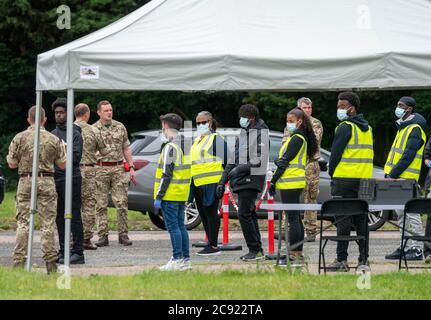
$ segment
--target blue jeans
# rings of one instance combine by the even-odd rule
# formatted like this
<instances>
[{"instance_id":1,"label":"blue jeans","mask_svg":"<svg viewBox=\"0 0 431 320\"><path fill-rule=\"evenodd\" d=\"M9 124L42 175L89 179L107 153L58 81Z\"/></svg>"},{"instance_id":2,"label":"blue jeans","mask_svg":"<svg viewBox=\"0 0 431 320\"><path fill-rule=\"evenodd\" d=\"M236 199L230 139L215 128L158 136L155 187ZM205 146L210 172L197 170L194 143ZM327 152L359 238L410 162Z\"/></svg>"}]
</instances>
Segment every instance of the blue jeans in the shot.
<instances>
[{"instance_id":1,"label":"blue jeans","mask_svg":"<svg viewBox=\"0 0 431 320\"><path fill-rule=\"evenodd\" d=\"M173 255L172 255L174 259L188 258L190 257L189 248L189 238L188 233L186 227L184 223L184 202L162 201L161 207L164 220L167 229L170 235L173 251Z\"/></svg>"}]
</instances>

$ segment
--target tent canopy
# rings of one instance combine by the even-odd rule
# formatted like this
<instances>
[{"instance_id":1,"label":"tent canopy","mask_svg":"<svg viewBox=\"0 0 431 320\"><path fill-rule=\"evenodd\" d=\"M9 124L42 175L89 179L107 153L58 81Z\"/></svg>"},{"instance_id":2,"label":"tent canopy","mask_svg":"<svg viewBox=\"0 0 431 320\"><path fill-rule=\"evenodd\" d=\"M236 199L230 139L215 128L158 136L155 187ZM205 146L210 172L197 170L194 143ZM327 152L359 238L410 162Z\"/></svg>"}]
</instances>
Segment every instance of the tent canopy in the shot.
<instances>
[{"instance_id":1,"label":"tent canopy","mask_svg":"<svg viewBox=\"0 0 431 320\"><path fill-rule=\"evenodd\" d=\"M290 0L154 0L125 17L102 29L75 41L39 55L37 65L37 90L63 90L67 89L101 91L120 90L179 90L184 91L211 90L287 90L294 91L333 90L357 88L368 89L431 88L431 0L333 0L329 1L311 0L296 1Z\"/></svg>"}]
</instances>

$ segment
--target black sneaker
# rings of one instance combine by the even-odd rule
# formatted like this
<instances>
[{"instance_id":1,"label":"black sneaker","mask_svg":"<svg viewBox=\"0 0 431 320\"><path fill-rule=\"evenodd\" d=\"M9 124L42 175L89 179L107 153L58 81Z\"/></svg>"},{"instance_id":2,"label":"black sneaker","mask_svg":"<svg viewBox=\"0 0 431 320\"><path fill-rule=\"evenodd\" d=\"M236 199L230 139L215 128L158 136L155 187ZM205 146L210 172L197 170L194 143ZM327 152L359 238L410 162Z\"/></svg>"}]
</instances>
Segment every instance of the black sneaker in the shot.
<instances>
[{"instance_id":1,"label":"black sneaker","mask_svg":"<svg viewBox=\"0 0 431 320\"><path fill-rule=\"evenodd\" d=\"M204 249L196 253L197 255L204 256L220 255L221 251L219 248L214 248L211 246L206 246Z\"/></svg>"},{"instance_id":2,"label":"black sneaker","mask_svg":"<svg viewBox=\"0 0 431 320\"><path fill-rule=\"evenodd\" d=\"M347 262L346 260L340 261L337 260L339 259L335 259L334 262L326 267L327 271L340 272L347 272L349 271L349 267Z\"/></svg>"},{"instance_id":3,"label":"black sneaker","mask_svg":"<svg viewBox=\"0 0 431 320\"><path fill-rule=\"evenodd\" d=\"M401 253L401 249L399 248L398 247L395 251L390 254L387 255L386 254L385 259L390 260L399 260L400 258Z\"/></svg>"},{"instance_id":4,"label":"black sneaker","mask_svg":"<svg viewBox=\"0 0 431 320\"><path fill-rule=\"evenodd\" d=\"M256 253L250 251L250 252L245 255L240 257L240 259L247 262L252 261L256 261L265 259L265 257L262 251L260 251Z\"/></svg>"},{"instance_id":5,"label":"black sneaker","mask_svg":"<svg viewBox=\"0 0 431 320\"><path fill-rule=\"evenodd\" d=\"M424 259L422 250L418 248L411 248L405 252L405 256L406 260L411 261L419 261ZM404 260L404 257L403 258Z\"/></svg>"},{"instance_id":6,"label":"black sneaker","mask_svg":"<svg viewBox=\"0 0 431 320\"><path fill-rule=\"evenodd\" d=\"M74 253L73 253L70 258L70 264L85 264L85 259L83 253L82 255Z\"/></svg>"},{"instance_id":7,"label":"black sneaker","mask_svg":"<svg viewBox=\"0 0 431 320\"><path fill-rule=\"evenodd\" d=\"M57 257L56 263L60 264L64 264L64 254L60 252L58 254L58 259Z\"/></svg>"}]
</instances>

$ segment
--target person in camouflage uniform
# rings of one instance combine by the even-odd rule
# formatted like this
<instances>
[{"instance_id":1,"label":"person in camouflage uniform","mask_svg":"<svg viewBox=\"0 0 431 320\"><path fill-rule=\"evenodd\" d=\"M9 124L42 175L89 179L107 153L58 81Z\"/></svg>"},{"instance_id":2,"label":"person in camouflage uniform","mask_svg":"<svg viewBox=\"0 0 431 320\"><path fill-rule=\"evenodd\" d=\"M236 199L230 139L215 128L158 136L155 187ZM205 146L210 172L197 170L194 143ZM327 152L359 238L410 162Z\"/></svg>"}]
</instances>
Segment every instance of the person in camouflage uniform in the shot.
<instances>
[{"instance_id":1,"label":"person in camouflage uniform","mask_svg":"<svg viewBox=\"0 0 431 320\"><path fill-rule=\"evenodd\" d=\"M318 150L314 156L307 159L306 174L307 183L303 195L305 204L311 204L316 203L319 192L320 167L318 161L320 157L320 149L323 133L323 127L321 121L311 116L312 114L312 102L309 98L303 97L297 100L297 107L301 108L310 118L318 145ZM317 212L308 210L304 212L304 224L307 237L307 241L315 241L315 236L317 232ZM283 140L284 141L288 138L289 133L285 128Z\"/></svg>"},{"instance_id":2,"label":"person in camouflage uniform","mask_svg":"<svg viewBox=\"0 0 431 320\"><path fill-rule=\"evenodd\" d=\"M88 124L90 117L90 110L87 104L81 103L76 106L74 111L76 119L75 124L81 128L81 133L83 140L83 150L80 164L82 179L81 191L82 207L81 206L84 231L84 239L83 248L86 250L96 250L98 246L94 246L91 241L93 235L93 231L96 221L95 209L96 203L96 169L97 155L105 156L109 153L109 149L106 145L99 130L95 127Z\"/></svg>"},{"instance_id":3,"label":"person in camouflage uniform","mask_svg":"<svg viewBox=\"0 0 431 320\"><path fill-rule=\"evenodd\" d=\"M40 220L40 228L42 232L41 243L43 258L45 260L48 274L56 272L57 268L56 262L57 258L57 253L55 244L57 196L54 178L54 164L64 169L66 164L66 157L65 148L59 138L45 130L43 126L46 123L45 110L41 107L40 155L39 153L39 175L37 181L37 208ZM29 230L32 167L35 130L36 107L34 106L29 109L27 121L30 125L28 129L16 135L13 139L9 147L9 152L7 157L7 161L10 168L18 168L18 173L20 177L16 197L16 219L17 223L16 238L16 244L13 255L14 267L24 267L26 258Z\"/></svg>"},{"instance_id":4,"label":"person in camouflage uniform","mask_svg":"<svg viewBox=\"0 0 431 320\"><path fill-rule=\"evenodd\" d=\"M100 118L93 126L101 132L104 142L109 148L109 154L104 156L100 156L96 165L96 212L98 223L98 231L99 239L95 246L101 247L109 245L108 236L109 231L108 226L108 216L107 212L108 200L108 195L111 191L112 200L117 210L117 221L119 237L119 243L127 246L132 244L128 236L128 227L127 223L128 217L128 200L127 195L129 178L125 171L123 163L124 158L130 166L130 178L134 184L136 174L134 170L132 155L127 130L122 123L112 119L113 112L112 107L109 101L103 100L98 103L97 112Z\"/></svg>"}]
</instances>

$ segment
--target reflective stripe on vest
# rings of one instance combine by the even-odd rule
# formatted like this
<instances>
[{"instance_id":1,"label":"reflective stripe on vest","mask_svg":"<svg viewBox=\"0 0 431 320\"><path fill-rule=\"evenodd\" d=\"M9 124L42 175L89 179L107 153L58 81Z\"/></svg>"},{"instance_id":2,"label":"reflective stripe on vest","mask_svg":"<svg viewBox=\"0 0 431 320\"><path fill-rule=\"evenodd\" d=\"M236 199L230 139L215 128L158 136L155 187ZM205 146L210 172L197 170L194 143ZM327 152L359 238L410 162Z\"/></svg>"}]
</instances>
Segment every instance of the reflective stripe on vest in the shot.
<instances>
[{"instance_id":1,"label":"reflective stripe on vest","mask_svg":"<svg viewBox=\"0 0 431 320\"><path fill-rule=\"evenodd\" d=\"M340 161L334 171L333 178L372 178L374 153L373 148L372 128L371 127L365 132L359 129L355 123L348 121L343 121L340 125L344 123L349 125L351 128L351 136L344 150Z\"/></svg>"},{"instance_id":2,"label":"reflective stripe on vest","mask_svg":"<svg viewBox=\"0 0 431 320\"><path fill-rule=\"evenodd\" d=\"M406 149L407 143L411 133L415 128L419 128L421 132L421 136L424 143L422 145L415 156L415 157L408 167L399 177L399 178L420 180L419 179L422 163L422 158L425 145L426 137L425 133L419 124L412 124L398 131L388 155L384 170L385 174L389 174L399 161L402 157L403 154Z\"/></svg>"},{"instance_id":3,"label":"reflective stripe on vest","mask_svg":"<svg viewBox=\"0 0 431 320\"><path fill-rule=\"evenodd\" d=\"M168 187L165 194L161 200L171 201L184 202L188 200L190 189L190 165L188 157L184 155L182 149L174 143L168 143L163 149L160 155L158 165L156 172L154 187L154 198L155 200L162 180L163 171L163 167L167 159L168 155L166 154L167 146L173 147L176 151L176 158L174 163L174 167L173 174Z\"/></svg>"},{"instance_id":4,"label":"reflective stripe on vest","mask_svg":"<svg viewBox=\"0 0 431 320\"><path fill-rule=\"evenodd\" d=\"M298 134L294 134L293 136L288 138L283 144L279 152L279 158L281 158L284 154L288 148L291 140L295 135L299 137L303 140L303 144L293 160L291 160L288 167L280 178L276 184L276 188L281 190L292 189L300 189L305 188L306 182L305 174L306 158L307 142L303 136Z\"/></svg>"},{"instance_id":5,"label":"reflective stripe on vest","mask_svg":"<svg viewBox=\"0 0 431 320\"><path fill-rule=\"evenodd\" d=\"M220 181L223 171L222 161L219 157L212 155L208 152L212 146L217 136L216 132L202 137L197 137L192 146L191 151L191 174L195 186L199 186L217 183Z\"/></svg>"}]
</instances>

